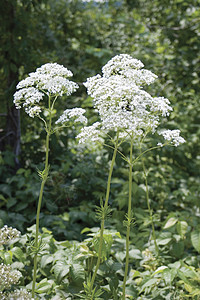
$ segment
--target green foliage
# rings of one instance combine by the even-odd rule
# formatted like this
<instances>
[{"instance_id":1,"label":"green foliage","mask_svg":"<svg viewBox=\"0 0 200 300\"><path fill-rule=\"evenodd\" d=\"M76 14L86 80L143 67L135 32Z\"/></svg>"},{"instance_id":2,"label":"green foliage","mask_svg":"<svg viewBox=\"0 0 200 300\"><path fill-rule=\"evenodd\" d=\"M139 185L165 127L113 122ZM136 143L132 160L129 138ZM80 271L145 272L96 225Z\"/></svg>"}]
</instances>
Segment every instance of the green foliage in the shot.
<instances>
[{"instance_id":1,"label":"green foliage","mask_svg":"<svg viewBox=\"0 0 200 300\"><path fill-rule=\"evenodd\" d=\"M130 271L128 277L126 293L129 299L140 299L140 297L147 299L157 298L162 299L167 299L171 297L175 299L195 298L199 295L199 291L200 274L198 264L198 258L193 249L191 244L188 249L188 243L185 237L179 236L176 224L162 230L163 231L158 238L158 242L160 249L160 256L156 257L153 243L150 241L145 243L145 235L143 238L143 246L141 250L132 245L130 247ZM90 231L88 238L82 242L56 241L49 230L43 228L43 233L40 234L40 240L42 240L43 246L40 250L38 259L39 269L36 290L39 299L48 299L58 295L63 299L71 298L76 300L76 297L83 298L83 292L89 290L89 281L85 283L86 276L95 268L97 257L99 233L98 228L86 228L83 233ZM125 260L125 239L113 229L104 231L103 261L98 272L93 293L95 295L93 299L120 299ZM17 269L23 274L23 278L17 288L26 286L27 290L31 290L31 276L33 257L32 247L30 242L33 238L35 233L35 226L28 228L28 233L20 237L9 245L0 247L0 260L5 264L10 264L13 269ZM174 253L174 246L177 242L177 247ZM179 246L182 240L184 246ZM180 251L180 247L183 247L183 252Z\"/></svg>"}]
</instances>

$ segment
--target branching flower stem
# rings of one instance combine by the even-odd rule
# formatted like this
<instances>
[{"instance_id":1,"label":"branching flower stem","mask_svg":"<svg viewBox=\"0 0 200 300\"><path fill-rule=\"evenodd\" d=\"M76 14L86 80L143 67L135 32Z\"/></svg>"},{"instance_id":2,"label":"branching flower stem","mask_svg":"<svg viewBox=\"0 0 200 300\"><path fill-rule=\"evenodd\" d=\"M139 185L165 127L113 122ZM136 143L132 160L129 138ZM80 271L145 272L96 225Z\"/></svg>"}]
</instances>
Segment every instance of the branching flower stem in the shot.
<instances>
[{"instance_id":1,"label":"branching flower stem","mask_svg":"<svg viewBox=\"0 0 200 300\"><path fill-rule=\"evenodd\" d=\"M36 229L35 242L34 247L36 250L34 258L34 267L33 274L32 293L32 298L34 298L35 294L35 288L37 272L37 264L38 250L39 242L38 244L39 228L39 220L41 207L43 195L44 187L48 176L49 168L48 162L49 160L49 142L51 133L52 121L52 111L53 107L51 107L51 101L50 96L48 101L49 109L49 119L48 126L46 129L47 132L46 137L46 149L45 166L44 170L41 174L42 181L41 184L40 192L39 197L37 209L36 222Z\"/></svg>"},{"instance_id":2,"label":"branching flower stem","mask_svg":"<svg viewBox=\"0 0 200 300\"><path fill-rule=\"evenodd\" d=\"M98 257L96 266L91 280L90 290L92 294L93 287L97 272L99 268L101 261L102 251L103 241L103 237L105 221L105 215L102 215L101 223L100 236L98 253ZM109 196L110 194L111 179L115 162L117 152L119 136L119 134L117 131L117 137L114 149L111 163L109 172L107 184L106 197L104 205L104 211L106 211L108 207ZM92 297L91 299L93 299Z\"/></svg>"},{"instance_id":3,"label":"branching flower stem","mask_svg":"<svg viewBox=\"0 0 200 300\"><path fill-rule=\"evenodd\" d=\"M125 293L127 277L129 264L129 248L130 240L129 242L130 234L130 229L132 221L132 182L132 171L133 167L131 161L132 163L133 149L133 139L131 139L130 148L130 154L129 173L129 192L128 209L126 225L127 226L126 239L126 255L125 270L123 284L123 289L122 300L125 300Z\"/></svg>"}]
</instances>

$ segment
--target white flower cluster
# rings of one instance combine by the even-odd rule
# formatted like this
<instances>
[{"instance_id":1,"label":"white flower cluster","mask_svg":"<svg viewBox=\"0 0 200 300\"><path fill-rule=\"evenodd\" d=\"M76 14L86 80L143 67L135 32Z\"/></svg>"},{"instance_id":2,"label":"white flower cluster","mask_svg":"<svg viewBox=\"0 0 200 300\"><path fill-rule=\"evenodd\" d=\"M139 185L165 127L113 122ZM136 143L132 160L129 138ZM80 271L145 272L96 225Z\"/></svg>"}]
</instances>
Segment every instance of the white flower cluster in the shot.
<instances>
[{"instance_id":1,"label":"white flower cluster","mask_svg":"<svg viewBox=\"0 0 200 300\"><path fill-rule=\"evenodd\" d=\"M37 116L41 111L41 107L39 104L43 98L45 94L49 96L54 97L61 96L65 94L68 96L72 94L78 88L77 84L67 79L66 77L70 77L73 75L72 72L63 66L56 63L48 63L36 69L36 72L30 73L28 77L18 83L17 87L18 91L14 94L14 102L18 110L23 106L27 114L31 117Z\"/></svg>"},{"instance_id":2,"label":"white flower cluster","mask_svg":"<svg viewBox=\"0 0 200 300\"><path fill-rule=\"evenodd\" d=\"M74 123L78 123L79 122L85 124L87 124L87 118L82 115L86 112L85 109L79 108L74 108L70 109L66 109L60 117L56 122L56 124L60 124L59 123L63 124L68 122L72 119Z\"/></svg>"},{"instance_id":3,"label":"white flower cluster","mask_svg":"<svg viewBox=\"0 0 200 300\"><path fill-rule=\"evenodd\" d=\"M41 107L35 104L38 103L43 99L44 93L41 92L36 89L37 88L31 87L27 87L29 88L24 88L18 91L14 94L14 102L16 106L17 109L20 109L21 107L22 102L26 112L30 117L34 117L35 115L39 115L39 114L41 111Z\"/></svg>"},{"instance_id":4,"label":"white flower cluster","mask_svg":"<svg viewBox=\"0 0 200 300\"><path fill-rule=\"evenodd\" d=\"M21 290L14 290L13 292L9 293L4 293L0 294L1 298L0 299L3 300L29 300L34 299L31 296L31 295L28 291L24 289L19 289Z\"/></svg>"},{"instance_id":5,"label":"white flower cluster","mask_svg":"<svg viewBox=\"0 0 200 300\"><path fill-rule=\"evenodd\" d=\"M168 141L173 145L177 147L179 145L183 143L185 143L185 139L180 136L180 130L164 130L160 132L159 131L159 135L161 135L165 138L164 139ZM163 144L159 143L158 142L158 146L163 146Z\"/></svg>"},{"instance_id":6,"label":"white flower cluster","mask_svg":"<svg viewBox=\"0 0 200 300\"><path fill-rule=\"evenodd\" d=\"M114 57L102 68L102 72L105 77L109 77L113 75L118 74L120 75L121 72L125 72L128 70L136 69L140 69L145 66L144 65L140 60L132 58L130 55L126 54L121 54Z\"/></svg>"},{"instance_id":7,"label":"white flower cluster","mask_svg":"<svg viewBox=\"0 0 200 300\"><path fill-rule=\"evenodd\" d=\"M150 131L154 133L160 122L160 116L168 116L172 110L169 100L163 97L152 97L150 94L143 90L143 87L154 82L157 76L150 71L142 69L144 65L140 60L132 58L130 55L125 54L121 54L112 58L102 69L102 76L98 75L88 78L84 85L86 86L88 94L93 98L94 106L98 111L101 121L101 126L98 127L105 132L112 131L120 131L120 137L133 136L136 138L142 137L145 133ZM92 135L91 130L95 129L94 136L97 136L96 127L90 127L90 134L89 136L87 127L83 128L80 135L76 136L81 140L78 142L82 143L87 141L86 137L90 137Z\"/></svg>"},{"instance_id":8,"label":"white flower cluster","mask_svg":"<svg viewBox=\"0 0 200 300\"><path fill-rule=\"evenodd\" d=\"M10 241L19 237L20 236L20 232L16 229L11 227L8 227L6 224L4 227L0 229L0 246L4 244L6 244Z\"/></svg>"},{"instance_id":9,"label":"white flower cluster","mask_svg":"<svg viewBox=\"0 0 200 300\"><path fill-rule=\"evenodd\" d=\"M8 288L12 285L17 283L22 275L18 270L13 270L10 265L6 265L2 263L0 265L0 290L3 290Z\"/></svg>"},{"instance_id":10,"label":"white flower cluster","mask_svg":"<svg viewBox=\"0 0 200 300\"><path fill-rule=\"evenodd\" d=\"M95 122L93 125L85 127L82 128L80 133L77 136L78 139L80 144L87 144L91 142L98 142L103 143L104 139L102 137L102 130L101 130L97 128L101 126L101 123L99 122Z\"/></svg>"}]
</instances>

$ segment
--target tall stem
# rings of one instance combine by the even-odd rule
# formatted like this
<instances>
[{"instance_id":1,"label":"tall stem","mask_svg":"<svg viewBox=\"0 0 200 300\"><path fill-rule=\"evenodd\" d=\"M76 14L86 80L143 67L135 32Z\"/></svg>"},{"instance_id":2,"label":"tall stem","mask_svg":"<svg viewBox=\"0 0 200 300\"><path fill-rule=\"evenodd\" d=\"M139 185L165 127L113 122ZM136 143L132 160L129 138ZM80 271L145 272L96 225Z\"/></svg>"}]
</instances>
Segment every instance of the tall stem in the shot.
<instances>
[{"instance_id":1,"label":"tall stem","mask_svg":"<svg viewBox=\"0 0 200 300\"><path fill-rule=\"evenodd\" d=\"M126 225L127 223L126 241L126 254L125 271L123 283L123 291L122 300L125 300L125 293L127 277L129 264L129 248L130 240L129 242L130 234L130 230L132 219L132 212L131 208L132 196L132 165L133 141L131 138L130 150L130 154L129 173L129 194L128 207L127 220Z\"/></svg>"},{"instance_id":2,"label":"tall stem","mask_svg":"<svg viewBox=\"0 0 200 300\"><path fill-rule=\"evenodd\" d=\"M102 252L103 241L103 237L105 221L105 215L103 215L101 221L100 236L98 253L98 257L97 262L94 273L93 274L90 285L90 291L92 292L95 279L96 275L100 265ZM113 170L117 152L118 144L118 132L117 135L117 141L116 141L112 159L109 172L107 184L106 197L104 205L104 210L105 212L108 207L108 204L110 192L111 180ZM91 300L94 298L92 296Z\"/></svg>"},{"instance_id":3,"label":"tall stem","mask_svg":"<svg viewBox=\"0 0 200 300\"><path fill-rule=\"evenodd\" d=\"M144 177L145 180L146 194L147 205L149 213L152 229L152 233L155 247L157 257L159 254L159 250L156 239L155 230L153 219L153 216L152 211L150 206L149 195L148 184L147 179L147 175L144 162L144 158L142 156L142 161Z\"/></svg>"},{"instance_id":4,"label":"tall stem","mask_svg":"<svg viewBox=\"0 0 200 300\"><path fill-rule=\"evenodd\" d=\"M44 187L48 176L48 172L49 166L48 168L49 152L49 141L51 133L52 117L51 113L50 100L50 96L49 99L49 113L50 111L49 119L48 128L46 128L47 132L46 137L46 147L45 166L44 170L42 173L42 179L39 197L37 209L36 222L36 230L34 247L36 252L35 251L34 262L33 278L32 289L32 298L34 298L35 294L35 288L37 272L37 265L38 247L39 226L39 221L41 206L42 202L43 194Z\"/></svg>"}]
</instances>

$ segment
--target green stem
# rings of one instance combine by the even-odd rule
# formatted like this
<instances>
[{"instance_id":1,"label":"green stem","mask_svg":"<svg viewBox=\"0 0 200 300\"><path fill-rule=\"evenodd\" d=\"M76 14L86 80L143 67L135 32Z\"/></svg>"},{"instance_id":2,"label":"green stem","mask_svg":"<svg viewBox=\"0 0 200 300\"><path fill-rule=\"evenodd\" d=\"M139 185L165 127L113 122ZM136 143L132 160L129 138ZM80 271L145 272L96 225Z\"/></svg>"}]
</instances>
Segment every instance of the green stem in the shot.
<instances>
[{"instance_id":1,"label":"green stem","mask_svg":"<svg viewBox=\"0 0 200 300\"><path fill-rule=\"evenodd\" d=\"M100 235L99 246L98 253L98 257L96 266L91 280L90 287L90 291L92 294L93 287L97 272L99 268L101 260L102 251L103 241L103 237L105 221L105 217L103 214L101 222ZM117 152L118 142L118 140L119 136L117 132L117 141L116 141L112 159L108 177L106 195L106 197L104 205L104 210L105 212L108 206L109 195L110 193L111 179L115 161ZM94 297L90 298L93 299L93 298Z\"/></svg>"},{"instance_id":2,"label":"green stem","mask_svg":"<svg viewBox=\"0 0 200 300\"><path fill-rule=\"evenodd\" d=\"M49 166L48 168L49 152L49 141L51 133L52 119L51 111L50 106L50 96L49 99L49 107L50 111L48 128L46 128L47 132L46 139L46 147L45 166L44 170L42 173L42 179L39 197L37 209L36 222L36 229L35 242L34 247L36 252L34 258L33 280L32 287L32 298L34 298L35 294L36 277L37 273L37 261L38 253L38 249L39 225L39 221L41 206L42 202L43 194L44 187L48 176L48 172Z\"/></svg>"},{"instance_id":3,"label":"green stem","mask_svg":"<svg viewBox=\"0 0 200 300\"><path fill-rule=\"evenodd\" d=\"M155 230L153 219L153 216L152 211L150 206L149 195L148 184L147 179L147 175L144 162L144 158L142 156L142 161L144 177L145 180L146 194L147 205L149 213L152 229L152 233L155 247L157 257L159 254L159 250L156 239Z\"/></svg>"},{"instance_id":4,"label":"green stem","mask_svg":"<svg viewBox=\"0 0 200 300\"><path fill-rule=\"evenodd\" d=\"M130 155L129 174L129 195L128 206L127 223L126 242L126 254L125 271L123 283L123 289L122 300L125 300L125 293L127 277L129 264L129 254L130 234L130 230L132 219L132 212L131 208L132 196L132 162L133 145L133 141L131 138L130 151Z\"/></svg>"}]
</instances>

